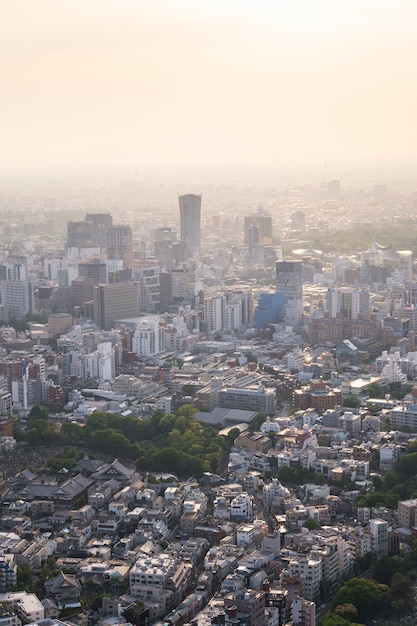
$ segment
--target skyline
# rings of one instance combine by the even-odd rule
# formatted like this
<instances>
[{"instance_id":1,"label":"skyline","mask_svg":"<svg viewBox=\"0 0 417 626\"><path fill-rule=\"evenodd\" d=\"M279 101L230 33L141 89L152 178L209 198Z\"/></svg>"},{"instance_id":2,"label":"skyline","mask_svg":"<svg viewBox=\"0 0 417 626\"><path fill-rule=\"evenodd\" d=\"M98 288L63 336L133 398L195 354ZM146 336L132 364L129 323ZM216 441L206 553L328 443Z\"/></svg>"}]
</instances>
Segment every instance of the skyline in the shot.
<instances>
[{"instance_id":1,"label":"skyline","mask_svg":"<svg viewBox=\"0 0 417 626\"><path fill-rule=\"evenodd\" d=\"M417 102L417 89L411 63L417 52L413 29L417 8L411 1L376 0L333 3L328 0L287 2L266 0L260 3L212 0L158 0L154 2L103 0L61 0L59 4L49 0L5 0L0 7L2 30L1 47L5 61L0 72L3 89L2 144L0 167L3 174L30 174L160 172L166 169L193 170L276 169L297 166L323 167L336 162L413 163L416 134L413 115Z\"/></svg>"}]
</instances>

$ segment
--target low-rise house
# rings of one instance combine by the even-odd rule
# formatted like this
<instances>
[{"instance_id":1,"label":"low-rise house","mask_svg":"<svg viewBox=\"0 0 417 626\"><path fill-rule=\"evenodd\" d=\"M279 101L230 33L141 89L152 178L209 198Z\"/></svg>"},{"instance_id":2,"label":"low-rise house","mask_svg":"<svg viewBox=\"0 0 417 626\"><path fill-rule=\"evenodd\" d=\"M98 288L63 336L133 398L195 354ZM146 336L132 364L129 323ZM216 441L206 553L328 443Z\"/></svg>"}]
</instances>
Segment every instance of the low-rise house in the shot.
<instances>
[{"instance_id":1,"label":"low-rise house","mask_svg":"<svg viewBox=\"0 0 417 626\"><path fill-rule=\"evenodd\" d=\"M76 576L75 576L61 572L57 576L46 581L44 585L47 596L52 598L62 605L75 602L78 602L81 592L81 585Z\"/></svg>"}]
</instances>

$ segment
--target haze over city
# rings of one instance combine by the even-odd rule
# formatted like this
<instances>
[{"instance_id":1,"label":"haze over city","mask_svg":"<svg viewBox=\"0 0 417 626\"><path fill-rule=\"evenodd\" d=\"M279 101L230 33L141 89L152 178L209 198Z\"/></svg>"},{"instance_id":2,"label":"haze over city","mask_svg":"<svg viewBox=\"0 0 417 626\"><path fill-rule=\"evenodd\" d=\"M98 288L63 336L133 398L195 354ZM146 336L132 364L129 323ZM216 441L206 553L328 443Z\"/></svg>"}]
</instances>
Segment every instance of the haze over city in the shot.
<instances>
[{"instance_id":1,"label":"haze over city","mask_svg":"<svg viewBox=\"0 0 417 626\"><path fill-rule=\"evenodd\" d=\"M194 171L276 170L307 165L323 170L343 164L367 164L373 167L412 167L416 135L414 116L417 89L414 77L416 4L408 0L328 1L280 1L160 0L153 1L77 0L3 0L0 6L2 69L1 167L3 176L93 173L161 173L167 170Z\"/></svg>"}]
</instances>

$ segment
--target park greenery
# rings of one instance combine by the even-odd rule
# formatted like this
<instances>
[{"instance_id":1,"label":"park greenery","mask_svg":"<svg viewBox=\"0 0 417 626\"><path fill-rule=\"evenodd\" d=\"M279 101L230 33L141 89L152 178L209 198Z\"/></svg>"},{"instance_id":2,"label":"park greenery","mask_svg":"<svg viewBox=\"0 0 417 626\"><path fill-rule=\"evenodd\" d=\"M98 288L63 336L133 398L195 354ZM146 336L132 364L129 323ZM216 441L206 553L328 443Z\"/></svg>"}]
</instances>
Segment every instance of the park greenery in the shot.
<instances>
[{"instance_id":1,"label":"park greenery","mask_svg":"<svg viewBox=\"0 0 417 626\"><path fill-rule=\"evenodd\" d=\"M184 405L174 414L168 414L158 411L149 419L140 419L129 416L122 416L110 413L96 412L88 417L84 426L74 422L65 422L61 427L48 420L48 410L38 406L33 407L27 419L25 435L26 442L31 446L66 446L64 453L50 460L49 467L56 471L63 467L70 470L80 458L80 448L134 461L138 470L144 470L153 472L164 471L174 472L180 476L193 476L200 477L206 471L215 472L219 471L224 453L230 446L237 433L234 429L228 437L220 436L218 427L204 425L194 419L196 411L192 405Z\"/></svg>"},{"instance_id":2,"label":"park greenery","mask_svg":"<svg viewBox=\"0 0 417 626\"><path fill-rule=\"evenodd\" d=\"M413 586L417 576L417 543L412 550L402 556L395 556L385 555L377 561L370 578L352 578L345 583L336 594L331 606L332 612L327 615L319 622L319 626L346 626L359 623L366 624L377 615L401 617L409 614L413 609L415 600Z\"/></svg>"},{"instance_id":3,"label":"park greenery","mask_svg":"<svg viewBox=\"0 0 417 626\"><path fill-rule=\"evenodd\" d=\"M357 506L378 507L385 507L391 509L396 509L400 500L417 497L417 441L413 441L408 446L406 452L393 466L384 476L377 475L373 477L374 490L360 496L357 501Z\"/></svg>"},{"instance_id":4,"label":"park greenery","mask_svg":"<svg viewBox=\"0 0 417 626\"><path fill-rule=\"evenodd\" d=\"M417 245L416 224L414 219L404 219L395 224L390 223L382 224L363 225L362 227L356 225L352 229L337 230L316 235L314 239L311 243L312 247L327 251L351 252L355 250L364 250L369 249L374 241L386 246L393 245L395 249L410 249L416 256L417 250Z\"/></svg>"}]
</instances>

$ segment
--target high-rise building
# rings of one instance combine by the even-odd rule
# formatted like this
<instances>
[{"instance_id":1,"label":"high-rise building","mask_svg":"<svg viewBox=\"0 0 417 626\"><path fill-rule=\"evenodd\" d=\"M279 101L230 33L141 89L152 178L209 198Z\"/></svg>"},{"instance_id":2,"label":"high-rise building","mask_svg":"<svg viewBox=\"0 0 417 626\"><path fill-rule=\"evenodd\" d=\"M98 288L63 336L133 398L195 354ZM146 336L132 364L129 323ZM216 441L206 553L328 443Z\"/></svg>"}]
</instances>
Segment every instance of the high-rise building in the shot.
<instances>
[{"instance_id":1,"label":"high-rise building","mask_svg":"<svg viewBox=\"0 0 417 626\"><path fill-rule=\"evenodd\" d=\"M301 321L303 312L302 304L303 292L303 263L299 260L294 260L288 261L285 260L276 262L276 290L282 294L286 320L291 323L298 323Z\"/></svg>"},{"instance_id":2,"label":"high-rise building","mask_svg":"<svg viewBox=\"0 0 417 626\"><path fill-rule=\"evenodd\" d=\"M140 296L139 283L135 282L133 283L119 283L103 284L93 287L93 318L95 323L101 328L107 330L111 328L116 319L138 317L140 312L139 303Z\"/></svg>"},{"instance_id":3,"label":"high-rise building","mask_svg":"<svg viewBox=\"0 0 417 626\"><path fill-rule=\"evenodd\" d=\"M291 230L298 231L304 231L305 229L305 215L304 211L300 210L297 210L291 213Z\"/></svg>"},{"instance_id":4,"label":"high-rise building","mask_svg":"<svg viewBox=\"0 0 417 626\"><path fill-rule=\"evenodd\" d=\"M134 277L140 284L140 307L142 313L155 313L159 311L160 299L160 268L155 260L147 259L142 259L134 262L135 266Z\"/></svg>"},{"instance_id":5,"label":"high-rise building","mask_svg":"<svg viewBox=\"0 0 417 626\"><path fill-rule=\"evenodd\" d=\"M31 313L35 310L34 303L34 286L31 281L15 280L3 280L0 285L1 301L2 304L5 308L8 316L7 319L14 318L19 319L25 316L26 314Z\"/></svg>"},{"instance_id":6,"label":"high-rise building","mask_svg":"<svg viewBox=\"0 0 417 626\"><path fill-rule=\"evenodd\" d=\"M376 554L378 559L387 554L388 550L388 525L387 521L380 519L372 519L370 522L370 528L372 536L373 542L373 550Z\"/></svg>"},{"instance_id":7,"label":"high-rise building","mask_svg":"<svg viewBox=\"0 0 417 626\"><path fill-rule=\"evenodd\" d=\"M364 319L369 319L370 311L370 304L369 291L365 289L358 289L347 287L341 287L339 288L329 288L326 297L326 309L332 318L339 316L348 319L357 319L360 317Z\"/></svg>"},{"instance_id":8,"label":"high-rise building","mask_svg":"<svg viewBox=\"0 0 417 626\"><path fill-rule=\"evenodd\" d=\"M133 270L133 245L132 230L130 226L126 225L113 225L107 229L107 258L110 260L123 260L123 269L128 269Z\"/></svg>"},{"instance_id":9,"label":"high-rise building","mask_svg":"<svg viewBox=\"0 0 417 626\"><path fill-rule=\"evenodd\" d=\"M67 248L77 248L90 247L95 244L94 230L94 226L92 222L83 220L85 221L71 221L67 223Z\"/></svg>"},{"instance_id":10,"label":"high-rise building","mask_svg":"<svg viewBox=\"0 0 417 626\"><path fill-rule=\"evenodd\" d=\"M196 256L200 253L201 233L201 202L202 196L194 194L186 194L179 197L180 221L181 240L186 242L188 246L190 256Z\"/></svg>"},{"instance_id":11,"label":"high-rise building","mask_svg":"<svg viewBox=\"0 0 417 626\"><path fill-rule=\"evenodd\" d=\"M148 357L155 355L161 352L165 349L165 336L164 327L157 321L144 320L146 321L137 325L132 340L132 350L136 355Z\"/></svg>"},{"instance_id":12,"label":"high-rise building","mask_svg":"<svg viewBox=\"0 0 417 626\"><path fill-rule=\"evenodd\" d=\"M92 213L86 215L85 221L91 223L93 227L93 231L94 241L102 248L106 248L107 230L113 225L113 219L111 214L103 213Z\"/></svg>"},{"instance_id":13,"label":"high-rise building","mask_svg":"<svg viewBox=\"0 0 417 626\"><path fill-rule=\"evenodd\" d=\"M224 313L225 299L223 295L212 295L204 298L204 303L203 307L204 315L204 320L206 327L206 331L211 338L215 332L223 331L224 321Z\"/></svg>"},{"instance_id":14,"label":"high-rise building","mask_svg":"<svg viewBox=\"0 0 417 626\"><path fill-rule=\"evenodd\" d=\"M260 207L259 206L256 213L244 217L244 240L246 244L250 244L250 231L252 226L257 226L259 229L258 234L259 240L252 243L261 243L265 245L271 245L272 241L272 218L270 214Z\"/></svg>"},{"instance_id":15,"label":"high-rise building","mask_svg":"<svg viewBox=\"0 0 417 626\"><path fill-rule=\"evenodd\" d=\"M107 278L106 263L103 261L97 260L93 260L88 262L82 262L78 264L79 277L85 277L93 279L101 283L107 282Z\"/></svg>"}]
</instances>

